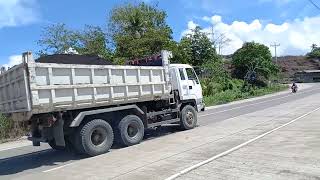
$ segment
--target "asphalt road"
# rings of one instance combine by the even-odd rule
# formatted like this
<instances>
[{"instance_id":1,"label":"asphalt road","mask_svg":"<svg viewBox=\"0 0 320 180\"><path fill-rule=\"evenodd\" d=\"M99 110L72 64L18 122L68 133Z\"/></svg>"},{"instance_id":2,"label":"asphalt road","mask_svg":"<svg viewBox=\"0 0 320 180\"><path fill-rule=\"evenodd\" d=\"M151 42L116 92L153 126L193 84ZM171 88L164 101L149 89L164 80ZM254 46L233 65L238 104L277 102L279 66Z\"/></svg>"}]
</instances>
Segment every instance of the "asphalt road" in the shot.
<instances>
[{"instance_id":1,"label":"asphalt road","mask_svg":"<svg viewBox=\"0 0 320 180\"><path fill-rule=\"evenodd\" d=\"M27 175L41 172L65 165L88 158L84 156L81 156L66 152L60 152L52 150L46 145L42 145L41 147L36 147L28 146L2 151L0 151L0 179L10 179L21 178ZM320 93L320 85L316 84L309 88L300 91L296 94L291 94L290 92L275 96L238 104L234 104L211 109L199 114L198 124L202 127L207 126L236 117L254 112L262 111L266 109L286 103L304 99ZM157 138L169 135L176 132L171 128L166 127L155 131L148 131L146 137L146 141L152 141ZM118 151L118 147L114 147L111 151Z\"/></svg>"}]
</instances>

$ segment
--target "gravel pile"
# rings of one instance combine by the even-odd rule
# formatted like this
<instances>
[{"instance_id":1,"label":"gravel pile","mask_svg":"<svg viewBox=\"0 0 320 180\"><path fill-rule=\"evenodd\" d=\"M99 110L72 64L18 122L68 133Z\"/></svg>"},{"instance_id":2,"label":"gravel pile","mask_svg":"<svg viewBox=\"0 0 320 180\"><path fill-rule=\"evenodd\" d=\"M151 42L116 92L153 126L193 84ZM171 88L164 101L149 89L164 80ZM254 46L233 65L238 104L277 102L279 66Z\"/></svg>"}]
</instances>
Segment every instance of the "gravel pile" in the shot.
<instances>
[{"instance_id":1,"label":"gravel pile","mask_svg":"<svg viewBox=\"0 0 320 180\"><path fill-rule=\"evenodd\" d=\"M98 56L90 55L83 55L65 54L53 54L55 55L50 55L41 57L35 60L36 62L41 63L48 63L67 64L74 64L93 65L110 65L114 64L110 61L105 59Z\"/></svg>"}]
</instances>

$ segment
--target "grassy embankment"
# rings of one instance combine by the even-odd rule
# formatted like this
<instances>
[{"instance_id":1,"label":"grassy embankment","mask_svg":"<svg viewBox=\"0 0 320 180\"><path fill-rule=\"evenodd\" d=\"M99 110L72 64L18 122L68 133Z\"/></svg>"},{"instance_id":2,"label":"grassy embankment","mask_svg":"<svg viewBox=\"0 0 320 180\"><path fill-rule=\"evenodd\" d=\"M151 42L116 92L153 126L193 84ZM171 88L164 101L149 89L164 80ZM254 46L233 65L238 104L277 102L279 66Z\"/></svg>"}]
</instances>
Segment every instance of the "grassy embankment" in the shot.
<instances>
[{"instance_id":1,"label":"grassy embankment","mask_svg":"<svg viewBox=\"0 0 320 180\"><path fill-rule=\"evenodd\" d=\"M267 86L263 87L259 87L255 86L254 87L246 88L244 86L244 82L240 80L230 80L226 85L222 85L218 83L208 83L203 82L204 100L206 106L210 106L223 104L228 103L234 101L260 96L282 91L287 89L288 87L287 85L279 84L271 84Z\"/></svg>"}]
</instances>

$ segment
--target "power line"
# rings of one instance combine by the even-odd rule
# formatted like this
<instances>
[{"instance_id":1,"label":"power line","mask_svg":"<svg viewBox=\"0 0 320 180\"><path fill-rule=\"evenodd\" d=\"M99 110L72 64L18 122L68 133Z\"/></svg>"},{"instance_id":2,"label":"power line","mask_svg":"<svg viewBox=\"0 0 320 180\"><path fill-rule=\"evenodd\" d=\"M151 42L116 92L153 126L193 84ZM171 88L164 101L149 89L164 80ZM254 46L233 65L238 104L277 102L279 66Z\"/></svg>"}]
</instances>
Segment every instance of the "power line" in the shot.
<instances>
[{"instance_id":1,"label":"power line","mask_svg":"<svg viewBox=\"0 0 320 180\"><path fill-rule=\"evenodd\" d=\"M312 4L319 10L320 10L320 6L319 6L314 2L312 1L314 0L307 0Z\"/></svg>"}]
</instances>

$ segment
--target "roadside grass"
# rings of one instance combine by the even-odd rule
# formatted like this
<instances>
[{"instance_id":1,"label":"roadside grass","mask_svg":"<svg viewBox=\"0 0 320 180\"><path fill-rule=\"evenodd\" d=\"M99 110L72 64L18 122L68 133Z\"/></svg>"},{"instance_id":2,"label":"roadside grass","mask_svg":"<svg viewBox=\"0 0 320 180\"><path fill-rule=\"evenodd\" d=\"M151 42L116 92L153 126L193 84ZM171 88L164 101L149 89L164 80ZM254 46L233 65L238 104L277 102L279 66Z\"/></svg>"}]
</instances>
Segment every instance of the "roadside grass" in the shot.
<instances>
[{"instance_id":1,"label":"roadside grass","mask_svg":"<svg viewBox=\"0 0 320 180\"><path fill-rule=\"evenodd\" d=\"M25 125L20 122L13 122L13 120L7 117L0 113L0 143L2 143L20 138L27 133L27 129Z\"/></svg>"},{"instance_id":2,"label":"roadside grass","mask_svg":"<svg viewBox=\"0 0 320 180\"><path fill-rule=\"evenodd\" d=\"M242 91L238 89L227 90L225 91L219 92L209 96L204 96L204 101L206 105L206 106L210 106L223 104L228 103L234 101L240 100L261 96L278 92L288 89L288 85L278 84L275 84L265 87L258 88L258 87L253 88L249 91Z\"/></svg>"}]
</instances>

